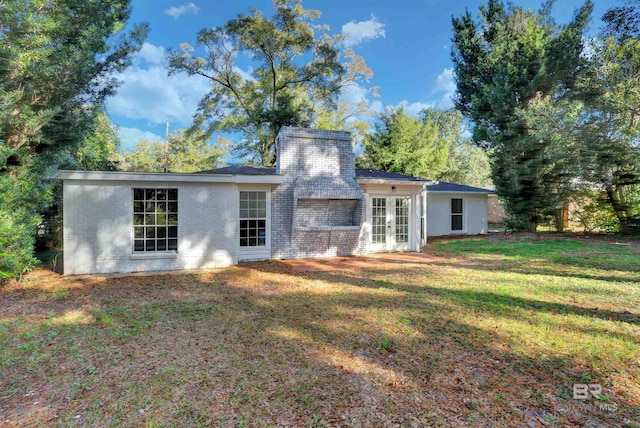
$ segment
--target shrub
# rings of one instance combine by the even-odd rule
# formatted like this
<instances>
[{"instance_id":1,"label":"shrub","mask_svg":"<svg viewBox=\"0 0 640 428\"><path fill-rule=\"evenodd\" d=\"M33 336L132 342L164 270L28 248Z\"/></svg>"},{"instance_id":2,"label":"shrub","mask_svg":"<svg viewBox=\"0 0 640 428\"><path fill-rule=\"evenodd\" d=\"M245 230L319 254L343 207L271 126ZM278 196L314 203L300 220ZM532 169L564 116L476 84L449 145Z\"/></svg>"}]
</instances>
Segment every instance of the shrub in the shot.
<instances>
[{"instance_id":1,"label":"shrub","mask_svg":"<svg viewBox=\"0 0 640 428\"><path fill-rule=\"evenodd\" d=\"M579 194L573 197L570 206L570 219L583 227L586 232L615 232L619 231L619 222L615 215L611 206L599 192L594 191L590 191Z\"/></svg>"},{"instance_id":2,"label":"shrub","mask_svg":"<svg viewBox=\"0 0 640 428\"><path fill-rule=\"evenodd\" d=\"M29 220L24 212L10 213L3 209L0 209L0 276L5 278L17 276L31 269L38 262L33 255L34 239L30 225L35 219Z\"/></svg>"}]
</instances>

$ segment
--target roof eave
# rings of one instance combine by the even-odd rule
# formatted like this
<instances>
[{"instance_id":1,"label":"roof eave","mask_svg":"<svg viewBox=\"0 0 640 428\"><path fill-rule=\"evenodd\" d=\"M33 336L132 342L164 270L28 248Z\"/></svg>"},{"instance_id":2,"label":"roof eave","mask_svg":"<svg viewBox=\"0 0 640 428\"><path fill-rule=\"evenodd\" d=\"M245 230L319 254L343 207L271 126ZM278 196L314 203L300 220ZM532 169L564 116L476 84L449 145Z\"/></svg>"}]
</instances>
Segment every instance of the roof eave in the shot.
<instances>
[{"instance_id":1,"label":"roof eave","mask_svg":"<svg viewBox=\"0 0 640 428\"><path fill-rule=\"evenodd\" d=\"M129 181L152 182L169 182L192 183L233 183L256 184L281 184L285 178L281 175L254 175L232 174L203 174L181 173L160 173L138 172L104 171L85 171L59 170L57 177L59 179L73 181L88 181L92 180L109 181Z\"/></svg>"},{"instance_id":2,"label":"roof eave","mask_svg":"<svg viewBox=\"0 0 640 428\"><path fill-rule=\"evenodd\" d=\"M391 179L373 178L357 178L357 181L361 184L381 184L404 185L418 185L422 186L432 184L434 181L421 179L413 180Z\"/></svg>"},{"instance_id":3,"label":"roof eave","mask_svg":"<svg viewBox=\"0 0 640 428\"><path fill-rule=\"evenodd\" d=\"M429 190L427 187L427 193L449 193L466 194L487 195L491 194L495 194L495 192L493 191L469 191L447 190Z\"/></svg>"}]
</instances>

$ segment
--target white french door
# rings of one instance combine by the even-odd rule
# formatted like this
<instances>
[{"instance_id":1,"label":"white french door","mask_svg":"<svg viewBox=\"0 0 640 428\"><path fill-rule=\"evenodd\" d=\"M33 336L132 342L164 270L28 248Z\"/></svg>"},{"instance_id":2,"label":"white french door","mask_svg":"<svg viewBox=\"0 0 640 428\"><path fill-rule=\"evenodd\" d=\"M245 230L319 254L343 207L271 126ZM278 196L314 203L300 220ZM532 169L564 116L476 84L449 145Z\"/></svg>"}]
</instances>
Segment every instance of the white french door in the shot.
<instances>
[{"instance_id":1,"label":"white french door","mask_svg":"<svg viewBox=\"0 0 640 428\"><path fill-rule=\"evenodd\" d=\"M370 250L377 251L401 251L410 249L410 228L411 220L410 197L372 196L370 200L370 215L371 227Z\"/></svg>"}]
</instances>

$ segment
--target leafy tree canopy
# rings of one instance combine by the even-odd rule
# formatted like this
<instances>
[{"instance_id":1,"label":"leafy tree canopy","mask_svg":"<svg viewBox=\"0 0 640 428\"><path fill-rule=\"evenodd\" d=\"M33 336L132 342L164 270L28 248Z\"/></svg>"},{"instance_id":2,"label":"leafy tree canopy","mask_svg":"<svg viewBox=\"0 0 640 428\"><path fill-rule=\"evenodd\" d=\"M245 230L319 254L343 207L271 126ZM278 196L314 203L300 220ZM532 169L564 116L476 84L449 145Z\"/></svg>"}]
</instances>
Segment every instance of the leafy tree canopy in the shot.
<instances>
[{"instance_id":1,"label":"leafy tree canopy","mask_svg":"<svg viewBox=\"0 0 640 428\"><path fill-rule=\"evenodd\" d=\"M445 167L452 140L447 132L441 132L435 110L430 110L423 112L420 119L407 114L401 106L397 109L388 109L378 117L374 132L366 137L364 141L364 151L358 159L358 168L368 168L422 177L438 177Z\"/></svg>"},{"instance_id":2,"label":"leafy tree canopy","mask_svg":"<svg viewBox=\"0 0 640 428\"><path fill-rule=\"evenodd\" d=\"M302 9L301 0L274 0L275 16L266 18L261 11L254 9L247 15L240 15L220 27L199 31L196 45L206 53L199 57L192 46L184 44L179 52L169 52L169 69L171 73L183 71L189 74L205 76L211 83L211 91L201 100L194 126L204 126L209 134L217 130L240 131L246 138L233 148L237 156L251 159L264 165L272 165L275 160L275 138L281 126L310 126L313 116L312 100L323 100L330 104L335 98L345 71L339 60L340 54L336 46L337 40L325 33L326 28L313 24L320 15L319 11ZM249 77L237 67L235 60L240 52L251 56L256 65Z\"/></svg>"},{"instance_id":3,"label":"leafy tree canopy","mask_svg":"<svg viewBox=\"0 0 640 428\"><path fill-rule=\"evenodd\" d=\"M229 140L220 137L214 146L209 146L208 137L204 131L191 131L179 130L170 136L167 154L168 172L195 172L223 166L225 162L225 157L231 144ZM154 172L162 172L164 168L164 142L142 140L136 144L131 152L125 152L123 169L131 171Z\"/></svg>"}]
</instances>

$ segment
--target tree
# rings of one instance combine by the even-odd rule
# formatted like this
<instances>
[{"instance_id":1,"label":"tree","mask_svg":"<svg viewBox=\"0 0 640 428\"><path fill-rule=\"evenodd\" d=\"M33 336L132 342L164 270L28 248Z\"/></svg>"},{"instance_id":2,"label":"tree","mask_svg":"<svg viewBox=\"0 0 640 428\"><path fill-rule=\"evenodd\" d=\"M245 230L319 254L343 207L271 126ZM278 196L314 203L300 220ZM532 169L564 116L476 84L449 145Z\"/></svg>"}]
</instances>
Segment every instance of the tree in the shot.
<instances>
[{"instance_id":1,"label":"tree","mask_svg":"<svg viewBox=\"0 0 640 428\"><path fill-rule=\"evenodd\" d=\"M315 117L313 123L313 127L317 129L341 131L346 131L351 133L352 137L357 144L363 144L364 140L369 132L370 124L368 120L373 114L369 109L368 103L365 99L354 104L347 102L339 102L335 108L329 108L315 107Z\"/></svg>"},{"instance_id":2,"label":"tree","mask_svg":"<svg viewBox=\"0 0 640 428\"><path fill-rule=\"evenodd\" d=\"M486 150L474 144L471 140L463 138L454 142L451 146L446 165L440 176L434 177L439 180L457 183L486 188L493 185L491 178L491 164Z\"/></svg>"},{"instance_id":3,"label":"tree","mask_svg":"<svg viewBox=\"0 0 640 428\"><path fill-rule=\"evenodd\" d=\"M95 110L107 96L113 94L117 85L117 74L130 64L132 54L139 49L147 31L147 26L136 26L128 33L114 41L113 35L122 29L131 12L129 1L93 1L89 2L74 0L14 0L3 5L0 9L2 41L0 45L0 97L3 108L0 131L7 147L13 150L40 153L71 146L82 140L83 132L95 116Z\"/></svg>"},{"instance_id":4,"label":"tree","mask_svg":"<svg viewBox=\"0 0 640 428\"><path fill-rule=\"evenodd\" d=\"M478 24L469 12L452 20L454 30L452 56L457 87L455 104L457 109L474 122L473 139L479 144L491 148L492 176L497 192L504 200L516 227L534 230L544 218L562 206L570 189L570 178L561 157L567 154L557 147L551 147L552 141L536 138L524 112L537 95L560 98L568 94L585 65L582 37L593 6L589 0L578 10L570 23L562 26L555 24L549 16L553 2L548 2L538 14L513 6L506 7L498 0L491 0L480 8Z\"/></svg>"},{"instance_id":5,"label":"tree","mask_svg":"<svg viewBox=\"0 0 640 428\"><path fill-rule=\"evenodd\" d=\"M180 129L169 137L167 157L168 172L195 172L214 168L224 165L226 154L230 145L230 141L224 138L219 138L213 147L209 145L207 134L203 130L188 132ZM131 171L154 172L162 172L164 168L164 143L157 141L150 141L142 140L136 144L131 152L124 153L124 168Z\"/></svg>"},{"instance_id":6,"label":"tree","mask_svg":"<svg viewBox=\"0 0 640 428\"><path fill-rule=\"evenodd\" d=\"M117 170L121 159L118 153L120 146L120 140L117 130L110 120L104 109L97 114L93 124L93 128L86 133L84 140L77 149L69 153L70 158L73 159L69 162L70 167L87 170L110 171Z\"/></svg>"},{"instance_id":7,"label":"tree","mask_svg":"<svg viewBox=\"0 0 640 428\"><path fill-rule=\"evenodd\" d=\"M340 101L336 104L331 100L313 100L314 114L312 126L317 129L344 131L350 132L356 144L362 145L366 136L370 130L370 120L373 115L368 102L363 95L368 94L379 98L378 87L367 87L374 72L368 67L363 57L356 54L352 49L348 48L344 51L344 56L347 60L342 64L345 72L339 84L341 95L348 99L350 93L362 98L358 101Z\"/></svg>"},{"instance_id":8,"label":"tree","mask_svg":"<svg viewBox=\"0 0 640 428\"><path fill-rule=\"evenodd\" d=\"M33 265L33 232L40 221L40 213L45 210L52 200L52 184L50 179L59 165L70 158L67 154L78 152L95 126L95 122L105 97L113 93L117 85L117 73L130 64L132 54L139 49L147 31L147 26L135 26L126 34L122 31L132 11L128 0L115 2L106 0L85 1L73 0L13 0L0 6L0 142L0 191L3 196L0 202L0 241L5 241L0 252L9 254L11 272L18 275Z\"/></svg>"},{"instance_id":9,"label":"tree","mask_svg":"<svg viewBox=\"0 0 640 428\"><path fill-rule=\"evenodd\" d=\"M205 50L205 57L197 56L193 47L183 43L180 52L169 52L169 73L185 72L206 77L211 83L211 90L200 102L194 126L205 127L209 135L218 130L243 132L245 138L233 148L237 157L247 157L264 165L272 165L275 160L275 138L281 126L308 126L312 120L313 108L311 100L324 100L330 103L336 96L344 69L340 62L336 41L325 33L315 34L320 28L313 23L321 15L318 11L302 9L301 0L273 0L276 13L271 19L266 19L261 11L254 9L247 15L239 15L222 26L212 29L203 29L198 33L197 45ZM256 65L248 77L235 64L236 56L241 53L251 56Z\"/></svg>"},{"instance_id":10,"label":"tree","mask_svg":"<svg viewBox=\"0 0 640 428\"><path fill-rule=\"evenodd\" d=\"M640 201L638 197L640 190L640 72L640 3L628 0L625 7L615 7L608 10L603 17L605 27L601 35L602 41L597 47L593 62L585 82L588 96L586 102L592 112L588 125L591 134L595 136L591 148L595 150L595 159L592 179L603 186L622 231L640 231Z\"/></svg>"},{"instance_id":11,"label":"tree","mask_svg":"<svg viewBox=\"0 0 640 428\"><path fill-rule=\"evenodd\" d=\"M368 168L422 177L437 177L444 168L450 148L451 140L445 136L439 139L439 124L427 113L423 113L423 118L416 118L407 114L401 106L397 109L387 109L384 113L379 115L379 120L375 125L374 133L366 137L364 143L364 150L358 160L358 168Z\"/></svg>"},{"instance_id":12,"label":"tree","mask_svg":"<svg viewBox=\"0 0 640 428\"><path fill-rule=\"evenodd\" d=\"M579 78L576 87L576 95L570 99L559 99L549 96L539 96L527 107L527 119L535 138L550 140L556 137L566 155L566 163L578 166L576 177L585 190L599 189L605 192L606 200L615 215L622 231L640 229L640 204L637 199L638 189L640 185L640 132L638 128L640 97L640 40L629 31L638 16L635 7L629 6L614 14L609 10L603 19L607 24L599 39L592 47L589 66Z\"/></svg>"},{"instance_id":13,"label":"tree","mask_svg":"<svg viewBox=\"0 0 640 428\"><path fill-rule=\"evenodd\" d=\"M618 42L623 42L631 38L640 39L640 5L638 0L625 0L625 6L612 7L605 13L602 19L606 26L603 30L602 35L603 38L612 38Z\"/></svg>"},{"instance_id":14,"label":"tree","mask_svg":"<svg viewBox=\"0 0 640 428\"><path fill-rule=\"evenodd\" d=\"M121 169L128 171L147 172L163 172L164 164L164 143L157 141L139 140L133 147L131 151L127 152L123 152L124 161L121 165Z\"/></svg>"},{"instance_id":15,"label":"tree","mask_svg":"<svg viewBox=\"0 0 640 428\"><path fill-rule=\"evenodd\" d=\"M486 150L473 144L471 140L465 137L467 127L460 112L454 109L441 111L433 108L429 108L422 111L421 116L433 120L438 126L438 139L450 147L445 166L439 175L430 175L435 179L482 187L492 184L490 177L490 165Z\"/></svg>"}]
</instances>

